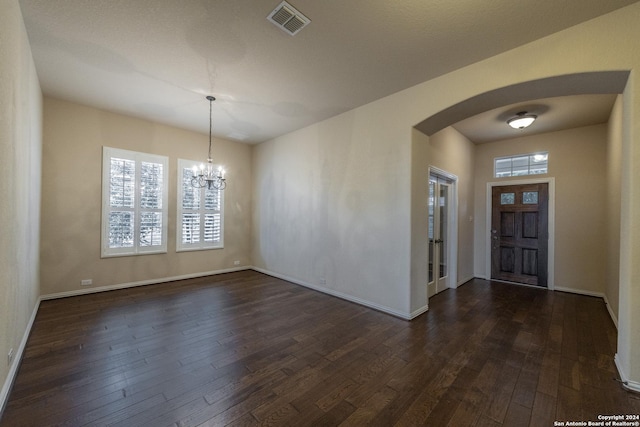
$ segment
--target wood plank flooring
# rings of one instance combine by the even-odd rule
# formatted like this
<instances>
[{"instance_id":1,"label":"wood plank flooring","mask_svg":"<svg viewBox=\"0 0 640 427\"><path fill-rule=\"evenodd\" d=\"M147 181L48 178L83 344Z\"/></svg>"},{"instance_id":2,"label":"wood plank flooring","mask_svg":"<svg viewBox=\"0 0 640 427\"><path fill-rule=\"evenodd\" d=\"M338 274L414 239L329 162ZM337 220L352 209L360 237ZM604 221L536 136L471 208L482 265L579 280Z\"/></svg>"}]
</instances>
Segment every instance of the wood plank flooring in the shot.
<instances>
[{"instance_id":1,"label":"wood plank flooring","mask_svg":"<svg viewBox=\"0 0 640 427\"><path fill-rule=\"evenodd\" d=\"M552 426L554 421L596 421L598 414L640 414L640 396L623 390L614 379L617 375L613 360L616 347L616 330L601 299L473 279L456 290L447 290L430 299L430 311L409 322L252 271L243 272L48 301L41 304L10 399L0 422L0 426L250 426L254 425L335 426L379 425L384 426Z\"/></svg>"}]
</instances>

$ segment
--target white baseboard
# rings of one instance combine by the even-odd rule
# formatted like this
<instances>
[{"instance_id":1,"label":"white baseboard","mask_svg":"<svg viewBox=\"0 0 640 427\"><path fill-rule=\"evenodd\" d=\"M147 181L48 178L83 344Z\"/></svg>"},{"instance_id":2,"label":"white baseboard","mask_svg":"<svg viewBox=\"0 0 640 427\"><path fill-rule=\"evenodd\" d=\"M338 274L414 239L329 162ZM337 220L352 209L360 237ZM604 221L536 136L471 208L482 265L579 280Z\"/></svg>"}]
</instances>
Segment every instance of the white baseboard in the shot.
<instances>
[{"instance_id":1,"label":"white baseboard","mask_svg":"<svg viewBox=\"0 0 640 427\"><path fill-rule=\"evenodd\" d=\"M594 297L602 298L605 303L606 308L617 330L618 328L618 320L613 312L606 296L606 294L599 292L590 291L582 290L571 288L559 287L555 287L555 290L565 292Z\"/></svg>"},{"instance_id":2,"label":"white baseboard","mask_svg":"<svg viewBox=\"0 0 640 427\"><path fill-rule=\"evenodd\" d=\"M269 270L258 267L252 266L251 269L264 274L284 280L302 286L333 296L370 308L398 317L405 320L410 320L414 317L413 313L403 313L387 307L350 295L330 289L321 287L281 274L273 272ZM417 311L416 316L426 311L425 306Z\"/></svg>"},{"instance_id":3,"label":"white baseboard","mask_svg":"<svg viewBox=\"0 0 640 427\"><path fill-rule=\"evenodd\" d=\"M42 300L47 300L95 293L121 289L162 283L208 276L222 274L232 272L248 270L252 267L244 266L242 267L237 267L211 271L187 274L178 276L166 277L141 281L124 283L98 287L94 288L88 287L85 289L81 289L70 291L43 295L39 298Z\"/></svg>"},{"instance_id":4,"label":"white baseboard","mask_svg":"<svg viewBox=\"0 0 640 427\"><path fill-rule=\"evenodd\" d=\"M41 301L81 295L148 285L208 276L252 269L248 266L238 267L169 277L133 282L90 288L44 295L40 296L37 301L19 346L14 356L15 357L0 393L0 417L2 414L5 406L21 360Z\"/></svg>"},{"instance_id":5,"label":"white baseboard","mask_svg":"<svg viewBox=\"0 0 640 427\"><path fill-rule=\"evenodd\" d=\"M5 407L13 384L19 368L26 345L28 339L40 305L40 298L36 302L30 318L24 332L23 336L15 353L13 359L11 366L0 393L0 418L1 418Z\"/></svg>"},{"instance_id":6,"label":"white baseboard","mask_svg":"<svg viewBox=\"0 0 640 427\"><path fill-rule=\"evenodd\" d=\"M14 358L13 362L0 392L0 417L3 412L9 396L10 391L18 371L29 336L41 301L53 299L127 288L214 275L251 269L261 273L281 279L370 308L398 317L405 320L410 320L428 311L428 304L410 313L403 313L375 303L330 289L319 287L291 277L253 266L243 266L234 268L224 269L163 278L98 287L44 295L37 300L34 308ZM604 294L596 292L578 290L570 288L556 287L555 290L603 298L614 324L618 326L617 318L613 313ZM617 353L614 359L624 387L632 391L640 392L640 383L629 380L620 365ZM474 278L473 277L458 282L458 286Z\"/></svg>"},{"instance_id":7,"label":"white baseboard","mask_svg":"<svg viewBox=\"0 0 640 427\"><path fill-rule=\"evenodd\" d=\"M19 346L14 356L14 360L0 393L0 416L4 409L22 357L29 336L41 301L67 297L101 292L147 285L214 275L251 269L249 266L240 267L188 274L179 276L167 277L142 281L125 283L94 288L89 288L39 296Z\"/></svg>"},{"instance_id":8,"label":"white baseboard","mask_svg":"<svg viewBox=\"0 0 640 427\"><path fill-rule=\"evenodd\" d=\"M582 290L571 288L555 286L554 289L549 289L549 290L565 292L594 297L598 297L603 299L610 316L616 328L618 328L618 320L612 310L607 298L606 294L599 292L590 291ZM492 280L482 276L474 276L477 278L487 280Z\"/></svg>"},{"instance_id":9,"label":"white baseboard","mask_svg":"<svg viewBox=\"0 0 640 427\"><path fill-rule=\"evenodd\" d=\"M411 320L415 318L428 311L429 307L428 304L418 309L411 312L410 317L406 320Z\"/></svg>"},{"instance_id":10,"label":"white baseboard","mask_svg":"<svg viewBox=\"0 0 640 427\"><path fill-rule=\"evenodd\" d=\"M617 330L618 328L618 320L616 316L613 312L610 305L607 297L605 293L603 296L603 297L606 307L613 322L616 328Z\"/></svg>"},{"instance_id":11,"label":"white baseboard","mask_svg":"<svg viewBox=\"0 0 640 427\"><path fill-rule=\"evenodd\" d=\"M600 298L602 298L605 303L608 312L617 330L618 327L618 320L613 312L606 296L606 294L599 292L583 290L571 288L561 287L556 286L554 290L564 292Z\"/></svg>"},{"instance_id":12,"label":"white baseboard","mask_svg":"<svg viewBox=\"0 0 640 427\"><path fill-rule=\"evenodd\" d=\"M633 381L629 380L626 374L622 368L619 359L617 352L614 358L616 367L620 376L621 381L624 388L635 392L640 393L640 382Z\"/></svg>"},{"instance_id":13,"label":"white baseboard","mask_svg":"<svg viewBox=\"0 0 640 427\"><path fill-rule=\"evenodd\" d=\"M472 275L464 279L458 281L457 283L457 287L458 287L467 282L475 278L476 277Z\"/></svg>"},{"instance_id":14,"label":"white baseboard","mask_svg":"<svg viewBox=\"0 0 640 427\"><path fill-rule=\"evenodd\" d=\"M596 297L605 299L604 298L604 294L600 292L590 291L571 288L555 286L554 290L564 292L577 294L582 295Z\"/></svg>"}]
</instances>

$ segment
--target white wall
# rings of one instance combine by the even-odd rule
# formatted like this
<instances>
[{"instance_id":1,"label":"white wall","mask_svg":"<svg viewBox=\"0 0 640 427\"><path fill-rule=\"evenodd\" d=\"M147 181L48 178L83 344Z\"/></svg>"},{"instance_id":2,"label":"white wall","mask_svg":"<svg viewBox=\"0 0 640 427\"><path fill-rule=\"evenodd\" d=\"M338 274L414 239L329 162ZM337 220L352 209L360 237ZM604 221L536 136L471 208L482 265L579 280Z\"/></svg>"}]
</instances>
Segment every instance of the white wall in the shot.
<instances>
[{"instance_id":1,"label":"white wall","mask_svg":"<svg viewBox=\"0 0 640 427\"><path fill-rule=\"evenodd\" d=\"M398 314L407 314L409 302L407 285L409 272L408 222L409 209L409 168L401 166L409 163L410 153L406 144L398 144L394 133L399 131L387 123L388 115L371 105L260 145L254 148L254 228L253 262L255 266L308 285L320 287L330 292L351 297ZM408 135L412 129L407 128L403 131Z\"/></svg>"},{"instance_id":2,"label":"white wall","mask_svg":"<svg viewBox=\"0 0 640 427\"><path fill-rule=\"evenodd\" d=\"M19 5L16 0L0 0L0 103L0 306L0 398L0 407L4 403L20 354L20 348L38 301L38 257L40 214L41 160L41 93ZM7 355L12 348L15 356L11 365L7 365Z\"/></svg>"},{"instance_id":3,"label":"white wall","mask_svg":"<svg viewBox=\"0 0 640 427\"><path fill-rule=\"evenodd\" d=\"M640 258L640 148L640 89L637 71L634 71L623 94L621 161L621 181L620 250L618 332L618 351L616 355L616 363L623 380L636 391L640 391L640 321L640 263L636 261ZM640 52L637 48L630 56L640 63ZM633 15L637 20L640 16L640 11Z\"/></svg>"},{"instance_id":4,"label":"white wall","mask_svg":"<svg viewBox=\"0 0 640 427\"><path fill-rule=\"evenodd\" d=\"M606 211L606 245L607 267L605 281L605 295L609 310L616 324L618 319L619 307L620 231L621 187L621 170L622 160L621 156L622 142L622 98L620 94L615 103L608 124L607 133L606 173L607 179L606 197L604 203Z\"/></svg>"}]
</instances>

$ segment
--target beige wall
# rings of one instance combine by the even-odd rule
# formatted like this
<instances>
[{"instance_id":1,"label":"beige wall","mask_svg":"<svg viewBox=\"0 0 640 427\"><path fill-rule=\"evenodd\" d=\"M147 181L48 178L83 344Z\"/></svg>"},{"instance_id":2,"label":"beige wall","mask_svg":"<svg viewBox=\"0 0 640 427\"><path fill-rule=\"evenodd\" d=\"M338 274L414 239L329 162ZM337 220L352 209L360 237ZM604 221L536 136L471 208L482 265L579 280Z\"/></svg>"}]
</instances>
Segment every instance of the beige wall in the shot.
<instances>
[{"instance_id":1,"label":"beige wall","mask_svg":"<svg viewBox=\"0 0 640 427\"><path fill-rule=\"evenodd\" d=\"M250 146L214 138L213 147L214 160L226 165L228 186L225 192L224 249L176 253L176 217L177 159L200 160L206 157L209 136L51 98L44 99L43 155L46 160L43 164L41 272L41 293L45 295L80 291L90 289L79 285L82 279L93 279L93 288L203 273L236 267L233 261L240 260L240 266L250 265L250 195L251 191ZM144 255L101 259L100 255L102 146L112 147L169 156L169 187L168 252L164 254ZM206 120L207 103L203 100L203 116Z\"/></svg>"},{"instance_id":2,"label":"beige wall","mask_svg":"<svg viewBox=\"0 0 640 427\"><path fill-rule=\"evenodd\" d=\"M509 181L540 178L555 178L555 217L550 219L555 220L554 283L557 289L568 289L600 295L604 294L607 261L605 239L606 209L601 201L606 195L606 172L607 126L603 124L483 144L476 146L475 215L475 248L476 260L475 269L477 277L490 277L487 265L489 254L487 250L487 183L503 183L508 186ZM540 151L549 151L549 174L532 177L518 177L497 179L493 177L494 157L533 153Z\"/></svg>"},{"instance_id":3,"label":"beige wall","mask_svg":"<svg viewBox=\"0 0 640 427\"><path fill-rule=\"evenodd\" d=\"M620 246L621 183L621 170L622 160L621 156L622 140L622 97L620 94L616 101L608 123L606 165L607 184L605 204L606 214L606 243L607 267L605 281L605 291L606 301L615 323L617 323L619 308L619 290Z\"/></svg>"},{"instance_id":4,"label":"beige wall","mask_svg":"<svg viewBox=\"0 0 640 427\"><path fill-rule=\"evenodd\" d=\"M38 248L39 244L41 156L42 97L18 2L14 0L0 0L0 82L0 331L0 408L4 402L13 374L18 367L19 350L38 300ZM14 353L13 361L9 366L7 356L11 348Z\"/></svg>"}]
</instances>

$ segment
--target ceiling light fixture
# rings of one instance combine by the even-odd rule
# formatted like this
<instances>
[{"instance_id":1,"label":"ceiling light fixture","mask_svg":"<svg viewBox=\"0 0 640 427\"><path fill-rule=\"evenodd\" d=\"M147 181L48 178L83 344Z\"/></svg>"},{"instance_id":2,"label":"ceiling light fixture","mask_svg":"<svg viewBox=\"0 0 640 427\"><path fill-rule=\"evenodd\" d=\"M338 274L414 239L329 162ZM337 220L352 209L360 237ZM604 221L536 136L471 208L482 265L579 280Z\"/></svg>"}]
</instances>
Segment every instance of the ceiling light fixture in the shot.
<instances>
[{"instance_id":1,"label":"ceiling light fixture","mask_svg":"<svg viewBox=\"0 0 640 427\"><path fill-rule=\"evenodd\" d=\"M532 114L529 114L525 111L516 114L516 116L508 120L507 123L510 126L515 129L523 129L529 126L536 120L537 116Z\"/></svg>"},{"instance_id":2,"label":"ceiling light fixture","mask_svg":"<svg viewBox=\"0 0 640 427\"><path fill-rule=\"evenodd\" d=\"M212 96L207 96L206 98L210 104L210 115L209 138L207 165L201 164L199 170L195 165L193 168L193 176L191 182L192 186L196 188L202 188L222 190L226 187L226 181L224 177L225 173L224 169L221 167L214 169L213 161L211 153L212 143L212 103L216 98Z\"/></svg>"}]
</instances>

